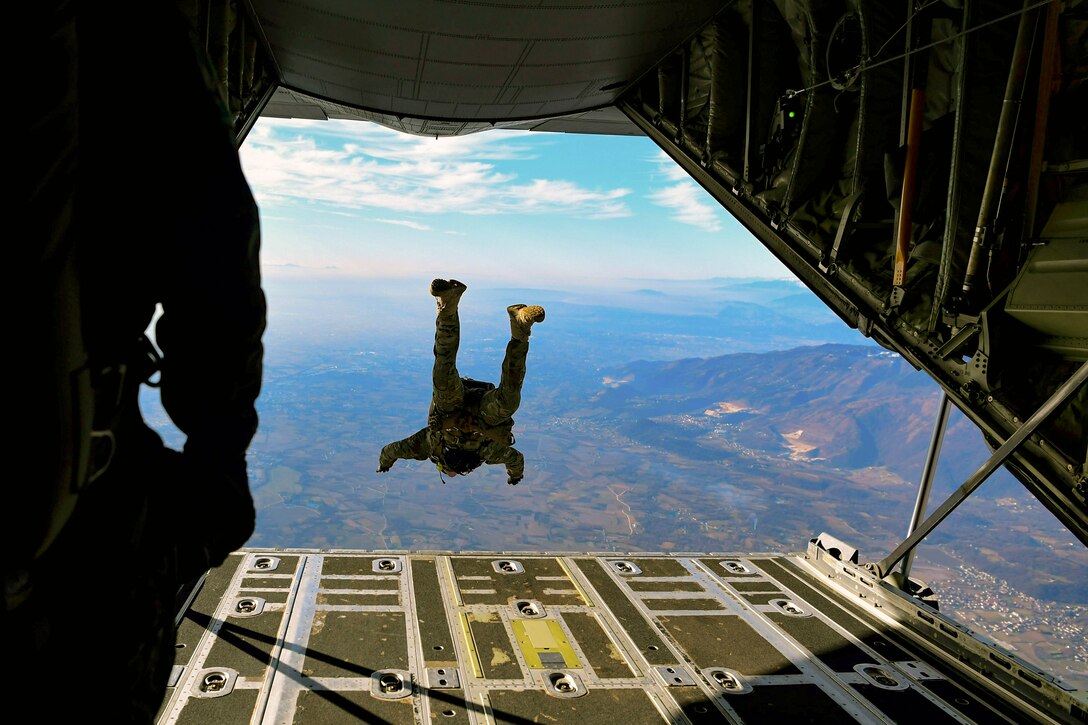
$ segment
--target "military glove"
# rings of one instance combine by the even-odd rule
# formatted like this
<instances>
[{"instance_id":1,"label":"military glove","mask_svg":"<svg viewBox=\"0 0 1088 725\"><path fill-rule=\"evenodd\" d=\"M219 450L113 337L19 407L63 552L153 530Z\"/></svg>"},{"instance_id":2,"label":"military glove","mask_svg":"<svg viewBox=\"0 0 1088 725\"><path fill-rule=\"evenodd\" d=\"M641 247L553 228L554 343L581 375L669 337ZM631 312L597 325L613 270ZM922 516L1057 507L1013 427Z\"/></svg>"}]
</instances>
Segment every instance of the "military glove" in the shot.
<instances>
[{"instance_id":1,"label":"military glove","mask_svg":"<svg viewBox=\"0 0 1088 725\"><path fill-rule=\"evenodd\" d=\"M523 477L509 477L508 480L508 484L511 485L517 485L522 479L523 481Z\"/></svg>"},{"instance_id":2,"label":"military glove","mask_svg":"<svg viewBox=\"0 0 1088 725\"><path fill-rule=\"evenodd\" d=\"M379 466L376 471L376 472L381 473L387 472L390 470L390 466L385 466L379 465Z\"/></svg>"}]
</instances>

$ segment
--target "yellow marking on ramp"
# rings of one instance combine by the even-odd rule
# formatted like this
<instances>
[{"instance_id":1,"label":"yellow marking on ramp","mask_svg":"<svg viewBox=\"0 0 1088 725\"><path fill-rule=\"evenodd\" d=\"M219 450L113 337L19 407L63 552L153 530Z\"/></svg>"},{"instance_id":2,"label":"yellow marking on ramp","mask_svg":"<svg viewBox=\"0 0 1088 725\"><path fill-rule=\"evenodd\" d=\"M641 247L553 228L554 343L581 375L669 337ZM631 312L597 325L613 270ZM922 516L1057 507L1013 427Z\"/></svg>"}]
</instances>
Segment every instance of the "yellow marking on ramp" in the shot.
<instances>
[{"instance_id":1,"label":"yellow marking on ramp","mask_svg":"<svg viewBox=\"0 0 1088 725\"><path fill-rule=\"evenodd\" d=\"M576 589L578 594L586 605L592 607L594 606L593 602L586 594L571 571L567 566L563 559L556 559L569 580Z\"/></svg>"},{"instance_id":2,"label":"yellow marking on ramp","mask_svg":"<svg viewBox=\"0 0 1088 725\"><path fill-rule=\"evenodd\" d=\"M550 668L556 666L554 662L544 663L541 658L541 654L559 654L562 658L565 668L578 668L582 666L571 644L558 621L551 619L541 619L539 620L512 620L511 624L515 637L529 667L536 669Z\"/></svg>"},{"instance_id":3,"label":"yellow marking on ramp","mask_svg":"<svg viewBox=\"0 0 1088 725\"><path fill-rule=\"evenodd\" d=\"M467 652L472 665L474 676L478 678L482 678L482 668L469 627L466 613L460 612L459 617Z\"/></svg>"}]
</instances>

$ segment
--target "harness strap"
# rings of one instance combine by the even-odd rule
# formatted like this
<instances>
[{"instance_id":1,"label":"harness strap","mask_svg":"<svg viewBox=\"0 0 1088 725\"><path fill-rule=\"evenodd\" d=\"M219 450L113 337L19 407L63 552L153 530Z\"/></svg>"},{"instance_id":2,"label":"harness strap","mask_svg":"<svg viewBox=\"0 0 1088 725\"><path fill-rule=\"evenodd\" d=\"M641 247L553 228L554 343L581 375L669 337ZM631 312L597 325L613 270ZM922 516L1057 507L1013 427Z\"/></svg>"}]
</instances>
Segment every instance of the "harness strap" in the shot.
<instances>
[{"instance_id":1,"label":"harness strap","mask_svg":"<svg viewBox=\"0 0 1088 725\"><path fill-rule=\"evenodd\" d=\"M161 370L162 357L146 335L141 334L132 346L129 361L115 362L94 367L91 377L94 394L94 416L90 439L90 454L85 485L93 482L106 472L116 452L117 442L115 434L127 405L136 401L141 383L157 388L160 383L151 380L153 376Z\"/></svg>"}]
</instances>

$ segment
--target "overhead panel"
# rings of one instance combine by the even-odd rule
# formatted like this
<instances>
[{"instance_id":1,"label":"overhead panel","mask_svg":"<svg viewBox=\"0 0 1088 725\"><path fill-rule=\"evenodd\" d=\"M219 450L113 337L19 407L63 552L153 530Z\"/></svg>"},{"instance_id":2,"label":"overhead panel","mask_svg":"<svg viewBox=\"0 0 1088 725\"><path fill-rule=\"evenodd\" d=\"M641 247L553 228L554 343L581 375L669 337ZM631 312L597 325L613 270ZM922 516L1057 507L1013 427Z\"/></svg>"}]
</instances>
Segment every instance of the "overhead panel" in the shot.
<instances>
[{"instance_id":1,"label":"overhead panel","mask_svg":"<svg viewBox=\"0 0 1088 725\"><path fill-rule=\"evenodd\" d=\"M399 131L457 136L490 127L476 125L564 116L612 106L620 91L700 28L724 4L719 0L672 0L650 3L628 0L604 4L472 4L439 2L361 3L343 1L299 4L273 0L255 0L252 4L280 73L282 86L297 93L375 115L367 118L380 123L390 117ZM421 119L470 122L466 125L422 129ZM288 116L288 105L282 100L272 111Z\"/></svg>"}]
</instances>

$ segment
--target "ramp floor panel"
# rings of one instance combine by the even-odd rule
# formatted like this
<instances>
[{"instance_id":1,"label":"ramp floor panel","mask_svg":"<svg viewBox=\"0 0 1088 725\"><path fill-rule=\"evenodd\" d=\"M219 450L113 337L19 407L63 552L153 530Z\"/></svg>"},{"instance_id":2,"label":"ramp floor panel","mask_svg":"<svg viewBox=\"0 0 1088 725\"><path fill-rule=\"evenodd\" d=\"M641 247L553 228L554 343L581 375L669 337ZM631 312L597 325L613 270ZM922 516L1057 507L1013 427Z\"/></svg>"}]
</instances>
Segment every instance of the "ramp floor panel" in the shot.
<instances>
[{"instance_id":1,"label":"ramp floor panel","mask_svg":"<svg viewBox=\"0 0 1088 725\"><path fill-rule=\"evenodd\" d=\"M986 687L949 671L953 664L871 615L807 564L807 555L629 555L242 550L207 576L181 616L174 678L158 722L291 723L385 722L392 723L666 723L899 722L905 715L929 723L1017 722L1020 713Z\"/></svg>"}]
</instances>

